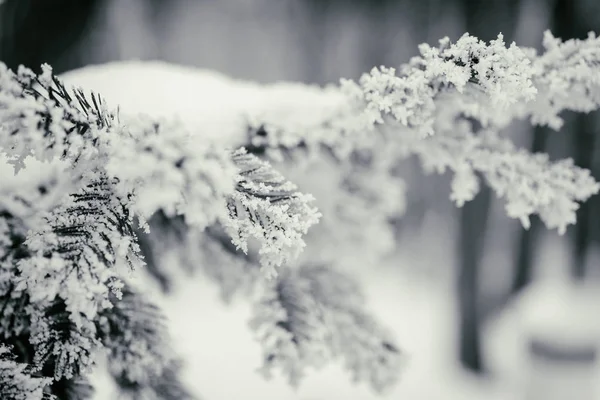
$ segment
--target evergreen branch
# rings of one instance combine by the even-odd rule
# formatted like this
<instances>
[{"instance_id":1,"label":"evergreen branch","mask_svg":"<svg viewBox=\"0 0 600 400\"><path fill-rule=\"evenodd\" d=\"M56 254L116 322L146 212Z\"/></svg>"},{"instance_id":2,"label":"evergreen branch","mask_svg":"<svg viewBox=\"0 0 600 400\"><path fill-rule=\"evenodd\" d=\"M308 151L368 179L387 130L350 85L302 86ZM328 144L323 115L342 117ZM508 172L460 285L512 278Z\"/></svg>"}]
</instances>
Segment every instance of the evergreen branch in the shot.
<instances>
[{"instance_id":1,"label":"evergreen branch","mask_svg":"<svg viewBox=\"0 0 600 400\"><path fill-rule=\"evenodd\" d=\"M115 185L115 191L123 198L130 198L132 212L145 218L149 218L156 212L160 210L170 218L181 214L188 225L201 230L226 216L226 199L234 190L236 169L228 149L220 149L209 143L202 142L201 137L193 137L181 123L165 121L154 121L148 118L130 119L123 127L122 135L112 148L106 167L108 175L118 179Z\"/></svg>"},{"instance_id":2,"label":"evergreen branch","mask_svg":"<svg viewBox=\"0 0 600 400\"><path fill-rule=\"evenodd\" d=\"M96 338L96 330L92 322L98 312L110 306L109 290L120 293L119 273L114 267L123 262L132 268L142 262L132 228L132 221L119 199L111 194L111 188L105 177L90 184L70 198L69 202L55 209L45 217L43 223L30 233L21 246L26 249L27 255L15 262L13 293L23 295L29 304L24 308L31 318L30 339L35 349L34 364L40 368L46 365L53 365L51 374L57 378L65 377L69 379L87 369L93 361L95 352L103 346ZM5 301L14 302L13 295Z\"/></svg>"},{"instance_id":3,"label":"evergreen branch","mask_svg":"<svg viewBox=\"0 0 600 400\"><path fill-rule=\"evenodd\" d=\"M131 213L148 218L161 207L169 213L184 213L189 222L202 228L226 213L223 198L233 190L235 171L228 152L189 138L189 133L179 124L165 121L157 122L144 117L126 122L120 121L97 94L87 94L81 89L68 90L47 65L42 65L42 74L36 75L29 69L21 67L16 75L0 63L0 149L7 154L16 171L23 169L25 157L33 156L41 160L63 159L75 168L74 177L89 175L88 171L103 171L110 178L117 194L128 201ZM156 196L160 192L165 196Z\"/></svg>"},{"instance_id":4,"label":"evergreen branch","mask_svg":"<svg viewBox=\"0 0 600 400\"><path fill-rule=\"evenodd\" d=\"M114 197L107 177L98 176L98 181L88 185L70 198L69 202L53 210L45 219L45 224L29 234L25 243L32 256L22 260L17 264L21 275L20 284L28 287L34 301L51 301L57 296L64 296L69 310L73 315L81 314L93 318L97 309L109 306L106 285L117 277L117 273L112 266L123 261L132 269L142 264L132 225L134 221L118 197ZM118 292L118 286L112 288Z\"/></svg>"},{"instance_id":5,"label":"evergreen branch","mask_svg":"<svg viewBox=\"0 0 600 400\"><path fill-rule=\"evenodd\" d=\"M479 179L477 175L481 175L498 196L506 200L506 210L509 217L520 219L524 227L528 228L530 214L538 214L549 229L557 228L560 233L564 233L568 225L576 222L577 202L585 200L599 191L600 187L588 170L575 166L570 158L552 162L546 154L531 154L525 150L517 148L510 140L501 137L493 130L482 130L475 134L471 123L463 121L456 124L451 131L443 131L429 138L408 140L408 136L398 153L413 154L418 156L426 172L444 173L448 168L454 173L450 197L460 207L467 201L471 201L479 191Z\"/></svg>"},{"instance_id":6,"label":"evergreen branch","mask_svg":"<svg viewBox=\"0 0 600 400\"><path fill-rule=\"evenodd\" d=\"M391 335L366 313L363 299L355 282L346 276L330 268L304 265L296 269L286 269L279 274L276 282L272 282L255 308L250 324L264 348L264 362L261 370L266 377L270 377L273 369L280 369L292 385L297 386L308 368L319 369L332 359L341 358L352 374L355 381L367 381L379 393L391 387L397 380L405 359L404 355L391 340Z\"/></svg>"},{"instance_id":7,"label":"evergreen branch","mask_svg":"<svg viewBox=\"0 0 600 400\"><path fill-rule=\"evenodd\" d=\"M115 117L106 107L103 101L97 95L91 94L92 107L82 91L75 90L75 100L70 95L66 88L52 73L51 67L44 63L41 75L36 75L30 70L21 66L16 74L9 70L4 63L0 63L0 148L10 157L9 161L14 165L16 172L24 167L24 159L31 155L40 160L47 161L57 158L65 159L74 164L85 159L88 163L98 157L97 145L103 140Z\"/></svg>"},{"instance_id":8,"label":"evergreen branch","mask_svg":"<svg viewBox=\"0 0 600 400\"><path fill-rule=\"evenodd\" d=\"M543 43L545 50L539 57L532 56L534 66L536 70L534 79L539 90L539 94L533 104L527 108L527 113L533 124L546 125L556 130L561 129L564 120L559 116L563 111L568 110L578 112L590 112L600 108L600 39L591 31L586 40L572 39L563 42L552 35L550 31L545 31Z\"/></svg>"},{"instance_id":9,"label":"evergreen branch","mask_svg":"<svg viewBox=\"0 0 600 400\"><path fill-rule=\"evenodd\" d=\"M266 268L273 274L272 268L298 253L304 244L299 236L316 221L316 211L301 205L310 199L297 193L292 202L288 192L295 189L281 186L282 193L249 187L250 180L236 174L236 164L248 162L251 156L243 157L238 150L232 157L224 150L219 150L192 137L180 124L164 121L158 122L143 118L122 123L116 119L99 97L93 94L88 98L79 90L74 91L74 97L53 74L49 66L43 66L43 72L38 76L22 67L16 75L5 68L1 69L0 104L0 144L18 165L22 165L22 159L31 154L43 159L58 156L76 165L84 159L94 158L94 174L106 175L116 194L122 199L129 213L147 218L160 209L170 216L183 214L188 224L201 230L219 220L231 226L232 204L246 201L245 209L257 208L261 221L254 219L259 216L249 213L242 217L245 221L233 224L255 227L253 235L270 244L262 247ZM281 233L268 231L283 228L270 221L270 217L297 220L296 226L288 230L293 235L284 238ZM234 240L244 249L246 239L234 232ZM262 185L270 186L273 191L281 182L263 181ZM29 144L25 147L18 147L14 141L22 139ZM36 116L35 124L28 119L32 112ZM70 247L62 246L63 252L71 252ZM266 207L280 201L282 206ZM233 198L227 207L225 197ZM284 239L290 243L273 244ZM274 254L290 250L292 254ZM269 210L279 213L269 217ZM261 174L267 169L262 167Z\"/></svg>"},{"instance_id":10,"label":"evergreen branch","mask_svg":"<svg viewBox=\"0 0 600 400\"><path fill-rule=\"evenodd\" d=\"M514 115L513 105L521 106L534 100L537 90L533 82L534 70L526 53L513 44L506 49L502 34L488 44L466 33L456 43L452 43L446 38L441 40L439 48L433 48L426 44L419 46L421 56L412 58L409 64L402 65L398 73L394 68L380 67L362 75L358 82L343 79L339 88L327 88L322 97L332 97L331 105L326 113L314 111L315 117L308 116L309 123L282 120L277 114L261 116L252 121L251 128L254 132L250 142L251 148L295 148L312 149L324 146L341 158L349 156L353 150L371 146L382 125L397 126L410 129L422 138L435 134L437 120L443 110L449 119L465 112L487 124L507 123L499 111ZM451 108L446 107L450 101L455 103ZM403 140L401 134L395 140Z\"/></svg>"},{"instance_id":11,"label":"evergreen branch","mask_svg":"<svg viewBox=\"0 0 600 400\"><path fill-rule=\"evenodd\" d=\"M335 358L340 358L343 362L345 367L351 374L355 382L361 382L366 381L373 389L379 393L385 392L398 382L401 371L406 363L406 355L395 343L392 333L373 318L365 308L365 299L356 281L334 269L318 265L299 268L297 279L309 282L311 295L325 310L325 322L330 328L328 342Z\"/></svg>"},{"instance_id":12,"label":"evergreen branch","mask_svg":"<svg viewBox=\"0 0 600 400\"><path fill-rule=\"evenodd\" d=\"M87 377L80 375L71 379L63 378L53 383L51 387L52 388L52 392L59 400L92 400L94 397L94 389Z\"/></svg>"},{"instance_id":13,"label":"evergreen branch","mask_svg":"<svg viewBox=\"0 0 600 400\"><path fill-rule=\"evenodd\" d=\"M544 42L546 52L539 56L527 49L520 50L514 44L505 49L501 36L488 45L466 34L454 44L444 38L437 49L424 44L420 46L422 56L413 58L410 63L402 67L398 77L392 69L377 69L363 76L358 83L345 82L345 87L371 115L386 146L395 148L397 159L417 154L426 171L451 169L454 173L450 198L459 206L472 199L479 191L479 173L499 196L507 199L506 211L510 217L520 219L524 227L528 228L530 215L538 214L549 228L564 233L567 226L576 222L575 213L580 203L598 192L600 187L588 171L577 167L569 160L552 162L545 156L532 154L518 149L507 139L489 139L516 118L530 118L532 123L546 125L558 129L563 124L559 114L566 110L588 112L600 108L600 40L593 33L585 40L571 40L563 42L546 32ZM299 132L291 127L289 133L275 127L270 130L265 128L249 140L262 142L262 151L277 150L292 151L285 144L294 143L304 149L304 136L314 142L312 131L328 131L327 138L341 135L325 118L310 132ZM481 133L472 133L475 124L482 128ZM424 136L423 126L435 135ZM419 94L419 88L433 93ZM350 155L362 148L355 146ZM322 139L323 147L329 146Z\"/></svg>"},{"instance_id":14,"label":"evergreen branch","mask_svg":"<svg viewBox=\"0 0 600 400\"><path fill-rule=\"evenodd\" d=\"M80 317L82 322L75 323L65 301L57 297L50 305L43 308L34 303L29 308L28 313L31 317L30 342L34 348L35 352L32 364L38 369L43 371L58 381L62 378L71 379L89 371L95 360L96 353L101 347L101 343L96 337L96 329L91 321Z\"/></svg>"},{"instance_id":15,"label":"evergreen branch","mask_svg":"<svg viewBox=\"0 0 600 400\"><path fill-rule=\"evenodd\" d=\"M15 356L11 353L11 349L3 344L0 344L0 397L4 400L58 400L54 396L44 393L44 389L53 381L49 378L37 377L32 374L31 368L24 364L19 363L15 361Z\"/></svg>"},{"instance_id":16,"label":"evergreen branch","mask_svg":"<svg viewBox=\"0 0 600 400\"><path fill-rule=\"evenodd\" d=\"M149 382L147 386L144 386L125 380L116 379L117 383L121 391L119 398L121 400L200 400L197 396L193 395L185 386L180 377L181 370L183 366L182 362L176 360L171 362L163 368L162 373Z\"/></svg>"},{"instance_id":17,"label":"evergreen branch","mask_svg":"<svg viewBox=\"0 0 600 400\"><path fill-rule=\"evenodd\" d=\"M102 312L97 319L98 336L109 352L108 356L109 370L116 378L142 386L150 385L153 378L160 375L164 366L171 361L173 352L170 346L166 319L157 307L127 285L124 289L122 299L113 298L113 307Z\"/></svg>"},{"instance_id":18,"label":"evergreen branch","mask_svg":"<svg viewBox=\"0 0 600 400\"><path fill-rule=\"evenodd\" d=\"M105 347L109 350L108 357L108 366L111 374L120 388L124 397L134 400L139 399L193 399L180 381L178 376L180 365L174 358L166 325L166 320L158 308L141 295L127 286L120 301L114 301L114 308L107 310L101 314L97 322L99 335Z\"/></svg>"},{"instance_id":19,"label":"evergreen branch","mask_svg":"<svg viewBox=\"0 0 600 400\"><path fill-rule=\"evenodd\" d=\"M233 153L234 160L239 170L235 192L230 196L228 204L229 218L222 222L226 231L232 238L234 245L246 253L248 252L248 239L255 238L260 246L259 252L262 269L268 277L274 276L278 267L297 257L305 245L302 236L321 216L309 203L313 200L312 196L300 193L295 185L287 181L266 162L248 153L243 148Z\"/></svg>"}]
</instances>

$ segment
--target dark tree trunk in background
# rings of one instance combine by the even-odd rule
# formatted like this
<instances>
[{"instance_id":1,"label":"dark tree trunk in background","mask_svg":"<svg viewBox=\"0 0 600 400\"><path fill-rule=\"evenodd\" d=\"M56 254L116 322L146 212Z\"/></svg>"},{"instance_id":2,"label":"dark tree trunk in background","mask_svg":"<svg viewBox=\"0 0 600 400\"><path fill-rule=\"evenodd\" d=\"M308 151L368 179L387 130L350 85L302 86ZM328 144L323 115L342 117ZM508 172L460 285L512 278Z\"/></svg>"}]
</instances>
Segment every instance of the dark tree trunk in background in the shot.
<instances>
[{"instance_id":1,"label":"dark tree trunk in background","mask_svg":"<svg viewBox=\"0 0 600 400\"><path fill-rule=\"evenodd\" d=\"M582 167L591 169L594 176L599 177L598 168L594 166L595 141L594 128L597 117L597 113L590 115L577 114L573 120L568 119L563 129L565 133L573 138L574 157L576 164ZM577 225L572 228L573 246L572 275L576 278L582 278L585 274L585 255L592 239L592 234L599 231L592 223L593 216L597 214L598 208L598 198L596 196L581 205L577 215ZM554 35L566 40L573 37L584 38L589 30L584 24L585 19L580 18L582 2L573 0L553 0L552 4L550 28ZM538 216L532 216L531 221L531 226L529 230L522 230L519 240L515 274L511 289L511 295L516 295L531 281L533 261L538 233L542 224ZM535 127L531 152L541 152L545 151L549 130L546 128Z\"/></svg>"},{"instance_id":2,"label":"dark tree trunk in background","mask_svg":"<svg viewBox=\"0 0 600 400\"><path fill-rule=\"evenodd\" d=\"M460 213L460 262L458 280L460 318L459 328L460 332L459 355L461 364L467 369L476 372L483 372L484 368L481 354L480 315L478 304L478 296L479 264L481 260L484 243L484 238L487 222L488 212L491 200L491 192L483 189L480 194L471 202L464 205Z\"/></svg>"},{"instance_id":3,"label":"dark tree trunk in background","mask_svg":"<svg viewBox=\"0 0 600 400\"><path fill-rule=\"evenodd\" d=\"M590 231L592 208L597 205L597 202L588 201L581 204L577 214L577 222L573 229L573 247L572 276L576 279L583 279L586 275L586 256L590 243ZM596 113L585 115L578 115L575 122L573 140L575 141L574 148L574 158L577 165L583 168L591 169L593 165L594 151L597 133L594 129Z\"/></svg>"},{"instance_id":4,"label":"dark tree trunk in background","mask_svg":"<svg viewBox=\"0 0 600 400\"><path fill-rule=\"evenodd\" d=\"M460 319L459 328L459 360L463 367L475 373L484 373L484 365L481 352L480 315L478 296L479 267L482 257L485 241L485 234L492 195L490 189L486 186L482 186L482 190L473 201L466 203L460 211L459 249L460 253L458 281L458 288ZM462 0L462 7L465 18L465 27L467 32L484 40L488 41L495 38L499 32L503 32L506 42L510 42L515 31L519 5L519 0Z\"/></svg>"},{"instance_id":5,"label":"dark tree trunk in background","mask_svg":"<svg viewBox=\"0 0 600 400\"><path fill-rule=\"evenodd\" d=\"M536 241L541 224L541 220L536 214L530 217L531 224L529 229L525 229L521 226L518 241L517 253L516 257L514 278L510 290L510 297L516 295L531 282L533 270L533 259L536 246ZM549 133L548 128L542 127L535 127L533 133L533 138L531 148L532 153L542 152L546 149L547 138Z\"/></svg>"},{"instance_id":6,"label":"dark tree trunk in background","mask_svg":"<svg viewBox=\"0 0 600 400\"><path fill-rule=\"evenodd\" d=\"M594 127L597 113L587 114L577 113L572 120L568 120L562 130L573 139L574 162L580 167L591 169L594 163L594 154L595 136ZM573 38L585 38L591 28L584 23L585 19L580 17L585 11L582 2L571 0L555 0L553 12L553 24L552 28L554 35L565 40ZM571 275L576 279L582 279L586 274L585 258L590 242L590 216L594 213L592 208L597 206L597 201L592 200L581 204L577 214L577 222L570 232L573 244L572 253Z\"/></svg>"}]
</instances>

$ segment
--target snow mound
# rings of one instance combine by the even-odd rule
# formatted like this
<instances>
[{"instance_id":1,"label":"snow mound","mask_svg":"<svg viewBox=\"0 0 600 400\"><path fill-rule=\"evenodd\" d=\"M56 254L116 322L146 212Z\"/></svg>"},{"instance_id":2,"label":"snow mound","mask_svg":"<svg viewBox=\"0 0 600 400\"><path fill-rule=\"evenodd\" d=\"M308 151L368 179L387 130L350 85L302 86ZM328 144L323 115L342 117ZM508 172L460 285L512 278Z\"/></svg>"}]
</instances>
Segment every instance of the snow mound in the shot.
<instances>
[{"instance_id":1,"label":"snow mound","mask_svg":"<svg viewBox=\"0 0 600 400\"><path fill-rule=\"evenodd\" d=\"M307 125L317 125L333 112L344 100L338 89L287 82L281 82L265 85L233 79L217 72L158 61L120 61L99 65L89 66L65 73L61 77L66 84L97 92L113 107L119 107L122 117L141 113L157 118L177 118L194 132L221 143L234 146L245 143L249 121L278 119L286 121L286 126Z\"/></svg>"}]
</instances>

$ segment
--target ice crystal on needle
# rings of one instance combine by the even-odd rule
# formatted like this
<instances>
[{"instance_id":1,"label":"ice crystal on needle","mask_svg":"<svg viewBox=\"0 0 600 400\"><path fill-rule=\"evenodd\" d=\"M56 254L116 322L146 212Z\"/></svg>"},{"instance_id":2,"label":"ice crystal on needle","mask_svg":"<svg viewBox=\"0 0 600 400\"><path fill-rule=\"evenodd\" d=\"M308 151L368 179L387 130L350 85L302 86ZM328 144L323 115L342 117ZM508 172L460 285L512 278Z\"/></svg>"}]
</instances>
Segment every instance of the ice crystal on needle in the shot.
<instances>
[{"instance_id":1,"label":"ice crystal on needle","mask_svg":"<svg viewBox=\"0 0 600 400\"><path fill-rule=\"evenodd\" d=\"M275 268L297 257L305 245L302 236L317 222L320 215L310 204L313 200L312 196L300 193L295 185L284 178L267 163L241 149L234 154L234 160L240 170L236 190L228 203L229 219L224 222L225 229L233 239L233 243L245 252L248 252L248 240L252 238L258 241L260 247L259 252L263 269L268 277L275 276Z\"/></svg>"},{"instance_id":2,"label":"ice crystal on needle","mask_svg":"<svg viewBox=\"0 0 600 400\"><path fill-rule=\"evenodd\" d=\"M47 378L33 376L29 367L26 365L15 361L16 356L12 354L11 349L3 344L0 344L0 393L4 399L17 400L55 400L54 397L44 393L44 388L52 381Z\"/></svg>"},{"instance_id":3,"label":"ice crystal on needle","mask_svg":"<svg viewBox=\"0 0 600 400\"><path fill-rule=\"evenodd\" d=\"M501 138L501 132L515 119L529 118L533 124L543 124L558 128L563 124L558 114L565 110L588 112L600 107L600 41L593 33L585 40L571 40L563 42L546 32L544 42L545 52L541 55L513 43L507 47L501 34L488 44L466 33L453 44L445 37L436 48L423 43L420 47L420 55L398 69L382 67L363 75L358 82L343 80L340 89L350 100L351 107L340 107L328 116L323 116L302 134L292 127L289 139L283 129L271 121L266 125L274 131L263 130L261 144L270 149L285 149L290 152L289 143L295 139L298 149L302 148L302 136L309 137L313 147L316 142L336 154L337 141L346 142L346 155L350 156L357 150L372 148L373 139L384 137L388 147L396 147L398 159L417 154L425 170L444 172L448 167L454 174L450 197L459 206L472 199L479 191L481 176L505 201L508 216L520 219L527 228L530 214L538 214L549 228L557 228L562 234L568 225L574 223L578 203L597 193L600 187L587 171L577 167L569 160L550 161L547 156L531 154L517 148L507 139ZM371 142L364 140L364 131L370 132ZM316 140L314 132L320 132L321 138Z\"/></svg>"},{"instance_id":4,"label":"ice crystal on needle","mask_svg":"<svg viewBox=\"0 0 600 400\"><path fill-rule=\"evenodd\" d=\"M543 45L545 50L543 54L532 57L535 70L534 81L540 92L535 101L528 109L533 124L547 125L556 130L561 128L563 121L559 114L566 109L579 112L589 112L600 108L600 40L592 31L585 40L574 39L563 41L553 36L550 31L545 31Z\"/></svg>"}]
</instances>

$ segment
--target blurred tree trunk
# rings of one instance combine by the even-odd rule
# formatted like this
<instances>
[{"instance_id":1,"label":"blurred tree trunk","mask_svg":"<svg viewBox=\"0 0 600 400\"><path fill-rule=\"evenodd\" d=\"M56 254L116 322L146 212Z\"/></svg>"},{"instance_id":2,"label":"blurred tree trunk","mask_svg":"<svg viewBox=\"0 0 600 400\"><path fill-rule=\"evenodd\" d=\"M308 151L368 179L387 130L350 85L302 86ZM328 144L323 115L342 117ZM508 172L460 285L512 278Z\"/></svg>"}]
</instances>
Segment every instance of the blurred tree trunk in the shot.
<instances>
[{"instance_id":1,"label":"blurred tree trunk","mask_svg":"<svg viewBox=\"0 0 600 400\"><path fill-rule=\"evenodd\" d=\"M587 274L586 265L586 257L590 242L590 229L592 221L590 217L594 214L593 208L598 206L597 201L590 200L581 204L577 212L577 222L574 227L573 240L573 247L572 276L577 280L585 278ZM596 132L594 132L595 120L597 115L596 113L585 115L578 115L573 127L574 153L575 164L583 168L591 169L594 162L594 152L596 140ZM594 178L598 179L598 174L596 173Z\"/></svg>"},{"instance_id":2,"label":"blurred tree trunk","mask_svg":"<svg viewBox=\"0 0 600 400\"><path fill-rule=\"evenodd\" d=\"M574 120L563 128L573 139L574 160L575 164L583 168L591 169L594 163L595 134L594 130L597 112L590 114L579 113L574 116ZM571 275L576 279L583 279L586 275L586 256L590 241L590 216L595 212L591 209L598 206L597 201L591 200L581 204L577 212L577 223L572 229L573 255L571 269ZM554 11L555 16L553 33L564 40L575 38L585 38L591 28L585 24L585 18L582 18L582 3L572 0L556 0ZM598 175L594 174L597 180Z\"/></svg>"},{"instance_id":3,"label":"blurred tree trunk","mask_svg":"<svg viewBox=\"0 0 600 400\"><path fill-rule=\"evenodd\" d=\"M562 129L573 139L573 155L575 164L583 168L591 169L594 165L595 134L594 130L596 123L597 113L587 114L577 113L571 118L566 118L566 123ZM596 213L594 209L598 207L597 198L593 198L581 204L577 212L577 224L571 228L569 233L572 241L571 275L576 279L583 279L586 274L586 255L590 244L591 234L591 223L590 216ZM585 23L586 19L581 17L585 12L585 5L582 1L568 0L554 0L552 16L551 29L554 35L565 40L573 38L585 38L591 27ZM592 171L593 175L598 179L598 171ZM530 266L523 266L522 268L530 269Z\"/></svg>"},{"instance_id":4,"label":"blurred tree trunk","mask_svg":"<svg viewBox=\"0 0 600 400\"><path fill-rule=\"evenodd\" d=\"M518 245L515 266L516 267L513 281L510 290L510 297L516 295L529 284L532 278L533 268L533 258L537 240L537 234L541 225L541 220L536 214L530 217L531 224L528 230L520 226L520 234L518 240ZM546 149L547 138L549 133L548 128L536 126L533 131L533 138L531 148L532 153L542 152Z\"/></svg>"},{"instance_id":5,"label":"blurred tree trunk","mask_svg":"<svg viewBox=\"0 0 600 400\"><path fill-rule=\"evenodd\" d=\"M491 191L487 186L483 186L481 191L474 200L465 204L460 211L459 248L460 260L458 278L458 290L460 315L459 328L459 360L463 367L475 373L484 373L484 367L481 351L481 340L480 329L481 319L478 296L479 265L481 261L485 242L485 235L489 211L491 203ZM519 8L519 0L462 0L461 5L464 13L466 31L484 40L488 41L496 37L498 33L503 32L506 42L510 42L516 29L516 24Z\"/></svg>"},{"instance_id":6,"label":"blurred tree trunk","mask_svg":"<svg viewBox=\"0 0 600 400\"><path fill-rule=\"evenodd\" d=\"M563 129L573 138L573 146L575 163L582 167L590 169L595 177L599 177L598 168L594 168L595 150L595 136L593 131L597 118L597 113L590 115L578 114L574 116L573 120L568 119ZM598 231L591 225L591 215L596 215L598 207L598 201L597 196L582 204L577 214L577 223L572 229L573 246L572 275L576 278L583 278L585 274L585 258L591 239L591 229ZM566 40L572 38L585 38L589 29L584 23L585 19L581 18L581 7L585 4L572 0L553 0L550 28L554 35ZM538 217L534 216L529 230L522 230L517 251L516 271L511 289L511 295L517 294L531 281L533 260L533 255L535 251L536 240L541 223ZM548 133L547 128L535 127L532 149L533 152L540 152L545 150Z\"/></svg>"}]
</instances>

